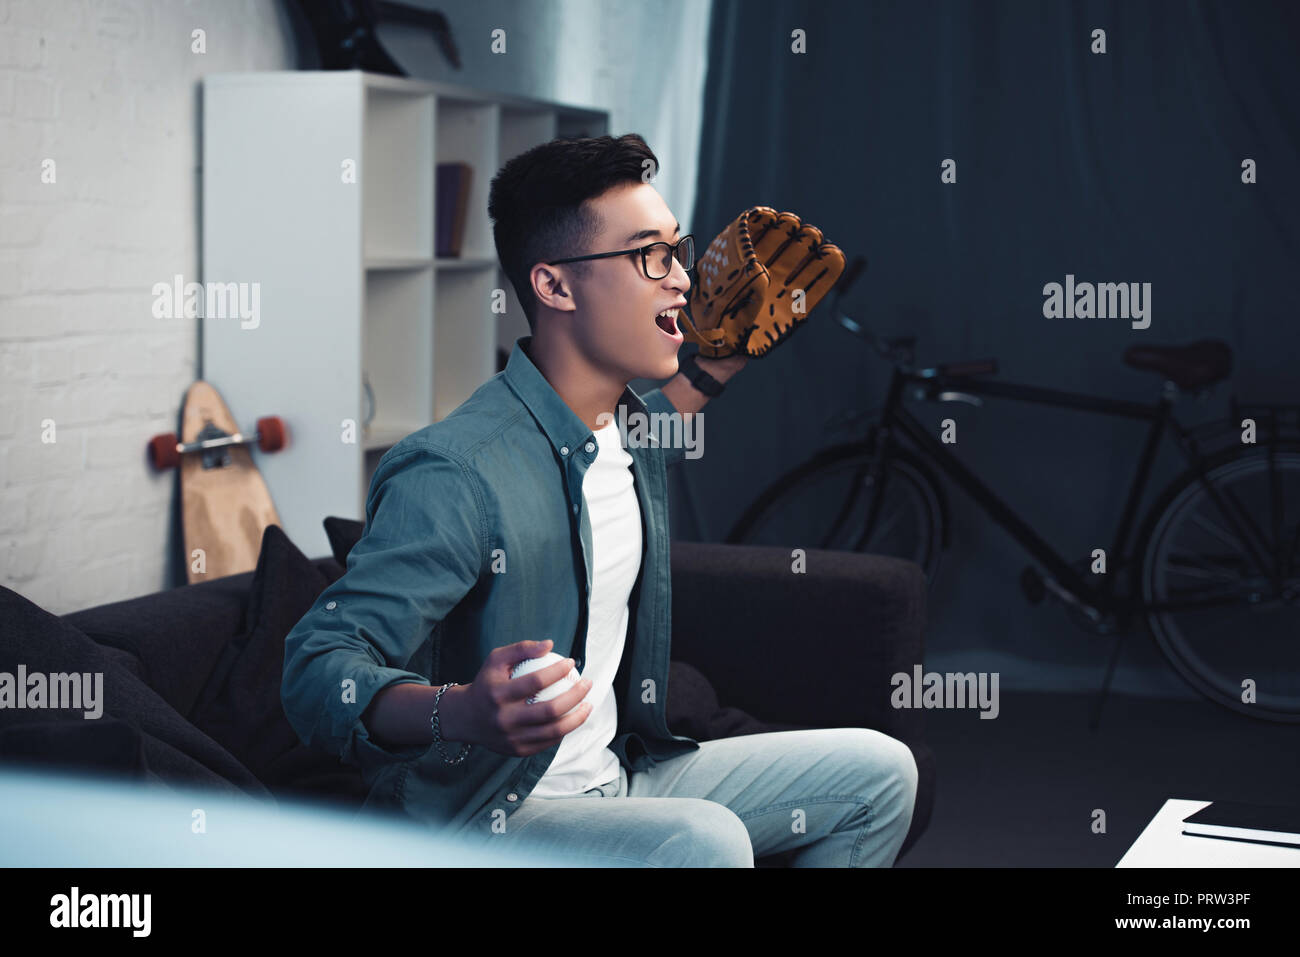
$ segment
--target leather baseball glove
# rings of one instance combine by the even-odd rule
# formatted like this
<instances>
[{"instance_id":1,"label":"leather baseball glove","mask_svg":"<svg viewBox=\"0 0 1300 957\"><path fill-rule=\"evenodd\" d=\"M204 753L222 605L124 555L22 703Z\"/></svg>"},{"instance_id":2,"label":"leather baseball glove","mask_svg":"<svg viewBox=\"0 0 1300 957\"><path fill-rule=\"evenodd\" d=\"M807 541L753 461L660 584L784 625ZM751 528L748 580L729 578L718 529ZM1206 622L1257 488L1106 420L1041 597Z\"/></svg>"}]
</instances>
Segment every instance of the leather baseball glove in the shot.
<instances>
[{"instance_id":1,"label":"leather baseball glove","mask_svg":"<svg viewBox=\"0 0 1300 957\"><path fill-rule=\"evenodd\" d=\"M798 327L844 272L845 258L839 247L824 240L821 231L788 211L779 213L767 206L755 206L743 212L715 238L696 263L696 276L682 320L684 337L700 346L700 355L717 359L737 353L762 358Z\"/></svg>"}]
</instances>

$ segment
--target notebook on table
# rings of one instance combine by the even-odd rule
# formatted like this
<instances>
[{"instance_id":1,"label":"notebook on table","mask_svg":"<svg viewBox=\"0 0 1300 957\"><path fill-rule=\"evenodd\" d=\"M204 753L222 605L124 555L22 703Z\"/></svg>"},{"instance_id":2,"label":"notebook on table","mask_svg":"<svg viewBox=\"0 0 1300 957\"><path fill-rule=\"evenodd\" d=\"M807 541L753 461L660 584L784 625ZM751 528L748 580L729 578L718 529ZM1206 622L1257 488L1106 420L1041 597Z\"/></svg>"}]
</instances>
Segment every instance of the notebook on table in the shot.
<instances>
[{"instance_id":1,"label":"notebook on table","mask_svg":"<svg viewBox=\"0 0 1300 957\"><path fill-rule=\"evenodd\" d=\"M1227 801L1216 801L1183 819L1183 834L1187 835L1290 846L1300 848L1300 807L1259 805Z\"/></svg>"}]
</instances>

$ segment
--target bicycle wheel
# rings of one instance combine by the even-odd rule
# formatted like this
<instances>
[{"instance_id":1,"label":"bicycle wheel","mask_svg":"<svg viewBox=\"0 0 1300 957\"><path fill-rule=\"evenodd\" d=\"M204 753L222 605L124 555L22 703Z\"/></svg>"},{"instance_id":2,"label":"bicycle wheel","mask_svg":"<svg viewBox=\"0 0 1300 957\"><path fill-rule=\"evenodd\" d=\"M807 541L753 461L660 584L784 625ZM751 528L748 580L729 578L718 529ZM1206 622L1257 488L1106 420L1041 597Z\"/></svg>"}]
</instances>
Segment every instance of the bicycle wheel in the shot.
<instances>
[{"instance_id":1,"label":"bicycle wheel","mask_svg":"<svg viewBox=\"0 0 1300 957\"><path fill-rule=\"evenodd\" d=\"M938 488L923 466L906 450L893 450L889 471L883 476L884 495L873 530L863 538L871 498L868 471L871 458L860 446L848 445L828 450L776 481L753 503L728 535L727 542L851 551L895 556L913 561L922 567L931 586L936 579L944 543L946 510Z\"/></svg>"},{"instance_id":2,"label":"bicycle wheel","mask_svg":"<svg viewBox=\"0 0 1300 957\"><path fill-rule=\"evenodd\" d=\"M1265 552L1263 572L1251 558L1249 547L1235 531L1198 477L1190 472L1176 481L1152 511L1141 570L1141 588L1150 628L1160 648L1179 673L1199 692L1228 708L1266 720L1300 723L1300 448L1290 443L1275 450L1271 469L1268 450L1229 451L1210 460L1205 479L1255 533ZM1241 701L1245 679L1256 682L1256 702ZM1182 607L1151 608L1166 603L1180 603Z\"/></svg>"}]
</instances>

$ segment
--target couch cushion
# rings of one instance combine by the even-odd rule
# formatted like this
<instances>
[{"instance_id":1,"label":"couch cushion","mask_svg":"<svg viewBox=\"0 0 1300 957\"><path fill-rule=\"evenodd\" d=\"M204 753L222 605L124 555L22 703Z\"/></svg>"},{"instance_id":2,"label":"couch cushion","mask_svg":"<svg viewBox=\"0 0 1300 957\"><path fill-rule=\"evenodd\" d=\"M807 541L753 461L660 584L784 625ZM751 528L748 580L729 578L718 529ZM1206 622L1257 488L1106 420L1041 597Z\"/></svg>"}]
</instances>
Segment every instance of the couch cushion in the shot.
<instances>
[{"instance_id":1,"label":"couch cushion","mask_svg":"<svg viewBox=\"0 0 1300 957\"><path fill-rule=\"evenodd\" d=\"M328 584L325 576L289 539L278 525L270 525L264 530L260 555L249 590L247 630L227 644L190 717L193 722L236 755L276 794L314 794L357 804L365 800L367 789L358 771L342 764L337 756L306 747L284 716L280 694L286 637Z\"/></svg>"},{"instance_id":2,"label":"couch cushion","mask_svg":"<svg viewBox=\"0 0 1300 957\"><path fill-rule=\"evenodd\" d=\"M85 769L88 752L101 747L108 749L91 763L102 770L107 766L134 777L147 777L181 786L210 786L222 791L269 797L267 789L226 750L191 724L141 680L77 628L6 587L0 586L0 621L5 622L0 642L0 671L16 678L21 664L28 676L61 673L102 674L102 718L85 718L88 702L83 700L81 708L0 708L0 754L5 759L25 762L36 752L44 762Z\"/></svg>"}]
</instances>

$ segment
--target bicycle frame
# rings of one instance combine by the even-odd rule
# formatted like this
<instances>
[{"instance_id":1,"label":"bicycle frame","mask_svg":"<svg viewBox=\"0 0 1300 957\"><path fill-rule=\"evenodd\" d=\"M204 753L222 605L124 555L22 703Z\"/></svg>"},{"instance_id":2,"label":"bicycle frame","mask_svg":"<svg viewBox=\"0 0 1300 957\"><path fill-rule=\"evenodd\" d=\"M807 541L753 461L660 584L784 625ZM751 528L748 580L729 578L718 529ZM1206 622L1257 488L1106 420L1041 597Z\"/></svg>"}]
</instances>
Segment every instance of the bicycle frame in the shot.
<instances>
[{"instance_id":1,"label":"bicycle frame","mask_svg":"<svg viewBox=\"0 0 1300 957\"><path fill-rule=\"evenodd\" d=\"M916 398L943 401L956 397L979 395L1151 422L1150 428L1107 555L1112 572L1126 567L1136 556L1128 554L1135 517L1148 483L1159 443L1167 430L1172 431L1181 452L1233 530L1247 546L1252 561L1263 574L1276 577L1277 569L1270 569L1258 542L1259 531L1237 502L1233 509L1205 478L1206 469L1194 438L1172 414L1172 387L1153 405L1012 383L983 381L964 375L948 375L934 369L907 372L895 365L880 422L873 426L864 443L870 455L870 485L874 490L859 548L873 532L887 477L892 444L899 433L925 458L973 498L996 523L1014 537L1087 611L1127 612L1136 607L1151 611L1181 609L1231 603L1231 598L1206 599L1146 604L1139 597L1115 594L1115 573L1102 576L1096 589L1002 499L931 433L929 429L903 406L905 389L912 388Z\"/></svg>"}]
</instances>

